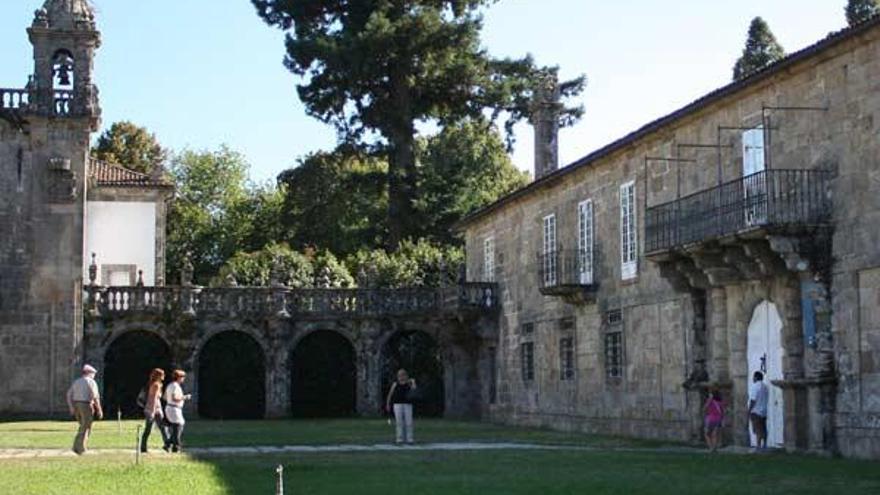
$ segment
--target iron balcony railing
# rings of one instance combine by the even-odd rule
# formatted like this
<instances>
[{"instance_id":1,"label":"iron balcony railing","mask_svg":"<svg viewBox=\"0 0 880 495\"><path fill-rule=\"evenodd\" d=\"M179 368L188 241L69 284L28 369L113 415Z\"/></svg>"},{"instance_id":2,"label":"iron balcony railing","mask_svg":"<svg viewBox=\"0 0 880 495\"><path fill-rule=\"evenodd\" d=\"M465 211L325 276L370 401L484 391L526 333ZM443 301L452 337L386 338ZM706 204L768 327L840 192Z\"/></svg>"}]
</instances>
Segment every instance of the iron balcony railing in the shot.
<instances>
[{"instance_id":1,"label":"iron balcony railing","mask_svg":"<svg viewBox=\"0 0 880 495\"><path fill-rule=\"evenodd\" d=\"M558 250L547 253L538 253L537 262L539 282L539 287L542 292L553 291L567 287L574 288L589 286L593 285L594 279L594 250Z\"/></svg>"},{"instance_id":2,"label":"iron balcony railing","mask_svg":"<svg viewBox=\"0 0 880 495\"><path fill-rule=\"evenodd\" d=\"M831 210L830 198L827 189L830 173L822 170L794 170L774 169L760 172L663 204L647 208L645 215L646 253L658 252L758 228L817 225L828 222Z\"/></svg>"}]
</instances>

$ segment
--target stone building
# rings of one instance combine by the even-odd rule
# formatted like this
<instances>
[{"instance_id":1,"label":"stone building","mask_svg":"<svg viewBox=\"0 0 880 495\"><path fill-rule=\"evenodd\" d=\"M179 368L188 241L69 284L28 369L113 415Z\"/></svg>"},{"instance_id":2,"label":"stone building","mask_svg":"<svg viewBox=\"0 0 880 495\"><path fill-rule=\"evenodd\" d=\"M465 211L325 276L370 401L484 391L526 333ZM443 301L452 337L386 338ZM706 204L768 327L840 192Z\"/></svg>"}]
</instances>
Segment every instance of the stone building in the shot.
<instances>
[{"instance_id":1,"label":"stone building","mask_svg":"<svg viewBox=\"0 0 880 495\"><path fill-rule=\"evenodd\" d=\"M100 275L118 282L123 270L129 285L136 285L140 270L146 284L162 283L164 268L164 230L165 202L172 188L160 177L148 177L114 165L96 163L89 158L90 139L101 123L97 89L93 83L93 60L101 41L92 9L87 0L46 0L27 32L33 46L34 72L24 89L0 89L0 414L53 414L65 411L64 393L77 363L81 361L83 332L82 291L84 271L88 265L87 246L103 253L114 265L103 265ZM122 229L137 228L137 235Z\"/></svg>"},{"instance_id":2,"label":"stone building","mask_svg":"<svg viewBox=\"0 0 880 495\"><path fill-rule=\"evenodd\" d=\"M727 432L735 444L748 445L747 388L752 371L763 370L771 384L770 445L793 450L839 452L847 456L880 457L880 139L880 18L833 34L742 81L725 86L560 169L539 161L534 182L466 218L459 227L466 234L468 278L499 283L500 313L495 384L487 416L498 422L677 440L699 440L703 402L707 389L720 388L730 405ZM546 124L537 130L537 151L556 141Z\"/></svg>"}]
</instances>

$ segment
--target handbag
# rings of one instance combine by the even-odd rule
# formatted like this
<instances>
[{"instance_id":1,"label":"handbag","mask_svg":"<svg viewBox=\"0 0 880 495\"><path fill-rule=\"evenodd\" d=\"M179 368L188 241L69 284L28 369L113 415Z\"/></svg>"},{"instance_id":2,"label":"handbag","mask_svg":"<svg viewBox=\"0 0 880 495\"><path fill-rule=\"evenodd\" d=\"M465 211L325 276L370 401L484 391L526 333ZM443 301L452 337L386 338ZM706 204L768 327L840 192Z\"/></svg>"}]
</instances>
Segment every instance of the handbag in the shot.
<instances>
[{"instance_id":1,"label":"handbag","mask_svg":"<svg viewBox=\"0 0 880 495\"><path fill-rule=\"evenodd\" d=\"M411 402L419 402L424 399L424 395L420 387L411 387L407 393L407 399Z\"/></svg>"}]
</instances>

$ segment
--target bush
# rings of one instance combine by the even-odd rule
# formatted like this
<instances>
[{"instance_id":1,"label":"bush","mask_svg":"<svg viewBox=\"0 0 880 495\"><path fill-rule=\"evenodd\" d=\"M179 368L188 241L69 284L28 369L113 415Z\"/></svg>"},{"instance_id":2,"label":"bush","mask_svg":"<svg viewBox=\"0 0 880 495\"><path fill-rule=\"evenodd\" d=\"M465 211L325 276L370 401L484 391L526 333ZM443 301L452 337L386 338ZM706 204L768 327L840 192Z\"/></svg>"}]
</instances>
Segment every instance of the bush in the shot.
<instances>
[{"instance_id":1,"label":"bush","mask_svg":"<svg viewBox=\"0 0 880 495\"><path fill-rule=\"evenodd\" d=\"M348 259L349 270L357 275L359 286L386 288L417 287L437 287L457 283L459 272L464 262L464 254L462 248L450 246L439 246L420 239L418 242L404 241L396 252L390 253L383 250L361 250Z\"/></svg>"}]
</instances>

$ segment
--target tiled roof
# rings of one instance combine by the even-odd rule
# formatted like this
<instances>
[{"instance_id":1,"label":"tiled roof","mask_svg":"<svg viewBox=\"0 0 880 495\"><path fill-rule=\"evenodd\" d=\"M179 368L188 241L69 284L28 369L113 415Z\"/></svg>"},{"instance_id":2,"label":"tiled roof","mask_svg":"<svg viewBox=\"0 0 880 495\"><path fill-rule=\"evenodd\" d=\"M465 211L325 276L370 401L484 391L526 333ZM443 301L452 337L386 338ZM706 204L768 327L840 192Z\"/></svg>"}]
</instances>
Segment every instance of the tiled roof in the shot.
<instances>
[{"instance_id":1,"label":"tiled roof","mask_svg":"<svg viewBox=\"0 0 880 495\"><path fill-rule=\"evenodd\" d=\"M779 73L798 63L808 60L850 39L855 38L880 26L880 14L853 26L831 33L827 37L776 62L744 78L712 91L687 105L667 115L653 121L625 136L585 156L566 166L546 175L482 208L473 212L456 224L455 229L462 230L470 223L489 214L516 199L527 195L536 190L554 183L560 178L583 167L589 166L597 161L674 122L691 114L699 111L724 98L746 89Z\"/></svg>"},{"instance_id":2,"label":"tiled roof","mask_svg":"<svg viewBox=\"0 0 880 495\"><path fill-rule=\"evenodd\" d=\"M163 179L157 179L147 174L136 172L115 164L111 164L97 160L91 159L89 169L89 178L94 181L94 184L99 187L131 187L154 188L169 188L174 186L171 183Z\"/></svg>"}]
</instances>

